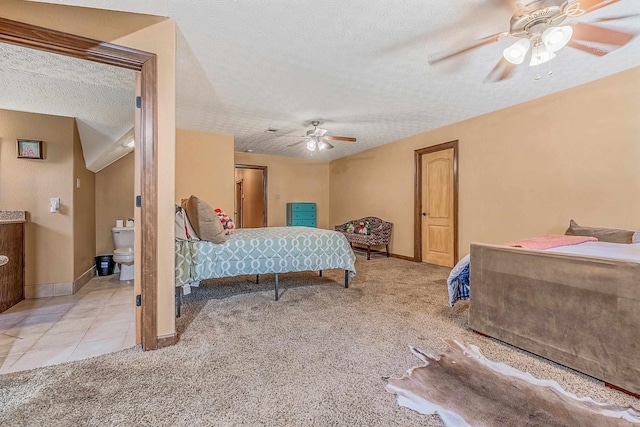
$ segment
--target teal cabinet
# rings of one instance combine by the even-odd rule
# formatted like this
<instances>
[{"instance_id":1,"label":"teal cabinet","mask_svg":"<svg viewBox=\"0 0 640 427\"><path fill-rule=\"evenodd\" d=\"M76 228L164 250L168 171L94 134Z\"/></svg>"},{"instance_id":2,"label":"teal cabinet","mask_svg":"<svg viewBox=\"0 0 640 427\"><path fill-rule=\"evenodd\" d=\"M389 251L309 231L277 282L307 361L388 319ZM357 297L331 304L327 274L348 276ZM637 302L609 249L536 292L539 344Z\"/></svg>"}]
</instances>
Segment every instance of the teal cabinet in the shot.
<instances>
[{"instance_id":1,"label":"teal cabinet","mask_svg":"<svg viewBox=\"0 0 640 427\"><path fill-rule=\"evenodd\" d=\"M306 202L295 202L293 203L287 203L287 211L286 226L301 226L316 227L316 203Z\"/></svg>"}]
</instances>

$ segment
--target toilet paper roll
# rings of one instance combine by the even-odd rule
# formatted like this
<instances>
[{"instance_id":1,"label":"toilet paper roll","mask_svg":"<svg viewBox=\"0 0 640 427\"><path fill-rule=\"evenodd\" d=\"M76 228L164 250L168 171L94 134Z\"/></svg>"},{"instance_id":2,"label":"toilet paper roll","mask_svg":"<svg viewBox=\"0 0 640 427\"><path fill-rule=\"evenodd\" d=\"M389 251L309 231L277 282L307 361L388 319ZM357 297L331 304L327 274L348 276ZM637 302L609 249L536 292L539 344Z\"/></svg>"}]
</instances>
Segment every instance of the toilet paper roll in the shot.
<instances>
[{"instance_id":1,"label":"toilet paper roll","mask_svg":"<svg viewBox=\"0 0 640 427\"><path fill-rule=\"evenodd\" d=\"M116 220L116 227L120 228L124 226L124 224L123 220Z\"/></svg>"}]
</instances>

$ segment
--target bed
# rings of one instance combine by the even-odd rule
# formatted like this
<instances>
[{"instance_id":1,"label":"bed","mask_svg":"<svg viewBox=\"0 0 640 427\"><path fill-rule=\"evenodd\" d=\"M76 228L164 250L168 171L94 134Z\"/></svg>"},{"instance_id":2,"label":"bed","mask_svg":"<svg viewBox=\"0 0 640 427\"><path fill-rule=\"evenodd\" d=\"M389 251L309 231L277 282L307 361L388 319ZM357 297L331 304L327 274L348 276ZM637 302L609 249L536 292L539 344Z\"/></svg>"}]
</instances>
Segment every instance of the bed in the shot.
<instances>
[{"instance_id":1,"label":"bed","mask_svg":"<svg viewBox=\"0 0 640 427\"><path fill-rule=\"evenodd\" d=\"M469 309L469 326L475 331L531 352L599 379L611 386L639 396L640 389L640 244L625 244L601 242L587 242L571 247L567 246L545 250L533 250L504 246L472 244L470 256L470 272L471 294Z\"/></svg>"},{"instance_id":2,"label":"bed","mask_svg":"<svg viewBox=\"0 0 640 427\"><path fill-rule=\"evenodd\" d=\"M176 272L175 283L178 314L183 287L188 287L204 279L229 277L243 275L255 275L258 281L260 274L275 273L275 299L278 300L278 273L306 271L319 271L331 269L345 269L345 289L356 274L355 265L355 255L345 237L339 232L307 227L268 227L266 228L242 229L235 230L223 244L217 244L207 241L176 240Z\"/></svg>"}]
</instances>

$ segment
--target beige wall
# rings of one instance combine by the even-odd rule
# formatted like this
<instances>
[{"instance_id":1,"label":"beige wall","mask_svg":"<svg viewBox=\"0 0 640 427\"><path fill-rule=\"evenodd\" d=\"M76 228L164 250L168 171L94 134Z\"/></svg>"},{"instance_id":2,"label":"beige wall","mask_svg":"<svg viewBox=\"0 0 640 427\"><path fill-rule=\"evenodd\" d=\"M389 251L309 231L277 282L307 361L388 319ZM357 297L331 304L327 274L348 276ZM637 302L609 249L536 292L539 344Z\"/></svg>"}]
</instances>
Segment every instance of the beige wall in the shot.
<instances>
[{"instance_id":1,"label":"beige wall","mask_svg":"<svg viewBox=\"0 0 640 427\"><path fill-rule=\"evenodd\" d=\"M331 162L331 222L335 224L366 215L379 216L394 223L391 252L413 257L414 149L459 139L459 257L468 253L470 242L498 243L550 233L563 233L571 218L584 225L636 229L640 226L640 172L640 144L637 139L640 132L640 67L620 74L509 108L454 124Z\"/></svg>"},{"instance_id":2,"label":"beige wall","mask_svg":"<svg viewBox=\"0 0 640 427\"><path fill-rule=\"evenodd\" d=\"M72 185L74 137L75 122L73 118L60 117L4 110L0 110L0 210L24 210L28 212L28 221L25 230L25 286L30 285L69 282L74 281L73 222L73 189ZM17 159L16 140L19 139L43 140L44 159ZM51 197L59 197L61 205L59 213L50 213L50 201Z\"/></svg>"},{"instance_id":3,"label":"beige wall","mask_svg":"<svg viewBox=\"0 0 640 427\"><path fill-rule=\"evenodd\" d=\"M135 158L133 151L95 174L95 207L96 211L95 228L95 255L112 254L114 250L111 228L115 226L118 219L126 222L127 218L134 217L135 201L134 183L135 167Z\"/></svg>"},{"instance_id":4,"label":"beige wall","mask_svg":"<svg viewBox=\"0 0 640 427\"><path fill-rule=\"evenodd\" d=\"M315 202L317 206L317 228L332 229L334 224L329 220L329 163L324 161L263 155L241 152L235 152L235 163L268 167L268 176L267 180L268 190L268 226L286 226L286 204L290 202Z\"/></svg>"},{"instance_id":5,"label":"beige wall","mask_svg":"<svg viewBox=\"0 0 640 427\"><path fill-rule=\"evenodd\" d=\"M229 215L233 215L234 210L234 150L233 152L234 138L230 135L219 134L177 129L176 134L176 149L175 162L176 166L175 193L175 203L180 205L180 200L195 194L214 208L221 208Z\"/></svg>"},{"instance_id":6,"label":"beige wall","mask_svg":"<svg viewBox=\"0 0 640 427\"><path fill-rule=\"evenodd\" d=\"M175 21L166 20L123 37L109 41L121 45L157 54L157 82L158 86L157 119L157 155L158 173L157 177L158 199L157 249L157 318L158 322L157 331L159 337L175 334L175 207L175 151L176 131L175 124L176 96L175 54L176 50L176 32ZM135 209L136 233L140 237L140 209ZM139 266L141 251L136 250L136 262ZM136 167L136 174L140 173L140 162Z\"/></svg>"},{"instance_id":7,"label":"beige wall","mask_svg":"<svg viewBox=\"0 0 640 427\"><path fill-rule=\"evenodd\" d=\"M258 169L236 168L235 176L237 182L242 179L243 191L243 228L249 228L264 227L264 190L263 169ZM237 206L234 208L237 210Z\"/></svg>"},{"instance_id":8,"label":"beige wall","mask_svg":"<svg viewBox=\"0 0 640 427\"><path fill-rule=\"evenodd\" d=\"M73 202L74 269L74 279L78 279L83 274L93 267L95 263L96 231L96 209L95 174L86 168L77 127L74 123L73 164L73 173L71 184L74 193ZM78 179L80 184L78 187Z\"/></svg>"}]
</instances>

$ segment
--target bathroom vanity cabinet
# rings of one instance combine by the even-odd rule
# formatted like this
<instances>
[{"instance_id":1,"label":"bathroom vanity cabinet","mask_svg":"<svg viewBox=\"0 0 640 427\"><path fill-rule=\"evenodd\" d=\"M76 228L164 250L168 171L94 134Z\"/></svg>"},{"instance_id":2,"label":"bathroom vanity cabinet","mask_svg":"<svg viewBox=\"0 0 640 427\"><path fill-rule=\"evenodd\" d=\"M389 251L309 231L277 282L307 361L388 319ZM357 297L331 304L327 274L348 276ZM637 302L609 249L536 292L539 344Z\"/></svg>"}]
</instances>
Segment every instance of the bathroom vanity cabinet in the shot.
<instances>
[{"instance_id":1,"label":"bathroom vanity cabinet","mask_svg":"<svg viewBox=\"0 0 640 427\"><path fill-rule=\"evenodd\" d=\"M24 221L0 220L0 265L0 297L0 313L6 310L24 299Z\"/></svg>"}]
</instances>

